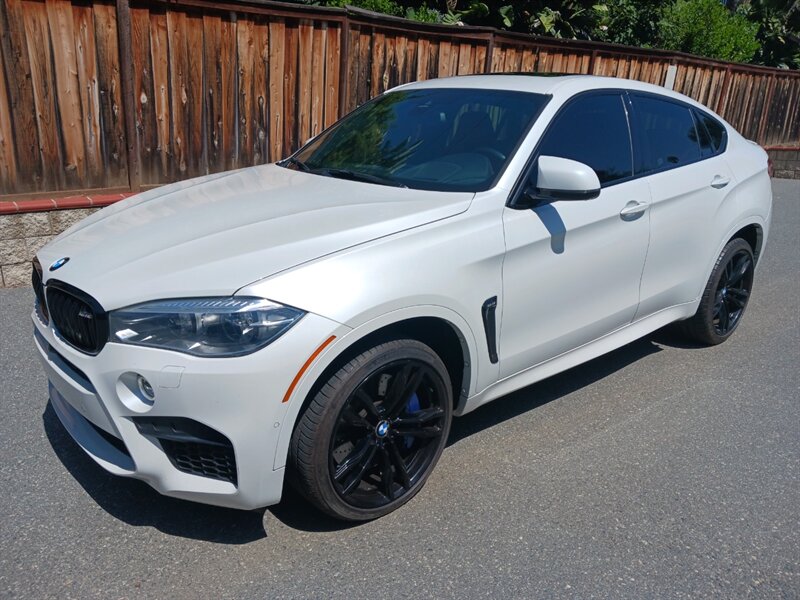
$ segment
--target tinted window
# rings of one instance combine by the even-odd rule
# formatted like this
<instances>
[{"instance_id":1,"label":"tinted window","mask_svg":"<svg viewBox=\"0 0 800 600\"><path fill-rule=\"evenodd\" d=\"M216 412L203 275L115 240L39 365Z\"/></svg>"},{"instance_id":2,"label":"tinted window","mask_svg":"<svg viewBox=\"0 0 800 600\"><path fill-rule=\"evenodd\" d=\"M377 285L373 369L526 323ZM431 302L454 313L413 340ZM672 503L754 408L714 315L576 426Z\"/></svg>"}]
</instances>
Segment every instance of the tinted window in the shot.
<instances>
[{"instance_id":1,"label":"tinted window","mask_svg":"<svg viewBox=\"0 0 800 600\"><path fill-rule=\"evenodd\" d=\"M319 175L406 186L410 188L445 191L478 191L488 189L506 166L517 146L549 97L525 92L481 89L446 89L441 88L390 92L364 105L313 140L296 154L293 161L287 161L284 166L306 170Z\"/></svg>"},{"instance_id":2,"label":"tinted window","mask_svg":"<svg viewBox=\"0 0 800 600\"><path fill-rule=\"evenodd\" d=\"M724 126L718 121L707 114L696 110L695 115L706 131L710 141L713 152L714 153L724 150L726 138L726 132Z\"/></svg>"},{"instance_id":3,"label":"tinted window","mask_svg":"<svg viewBox=\"0 0 800 600\"><path fill-rule=\"evenodd\" d=\"M689 108L679 104L650 97L634 96L633 100L636 111L639 138L644 148L636 172L644 173L676 167L693 162L702 158L697 130Z\"/></svg>"},{"instance_id":4,"label":"tinted window","mask_svg":"<svg viewBox=\"0 0 800 600\"><path fill-rule=\"evenodd\" d=\"M702 157L706 157L714 155L716 151L716 147L710 135L702 121L700 116L696 111L692 110L692 112L695 122L695 126L698 134L698 138Z\"/></svg>"},{"instance_id":5,"label":"tinted window","mask_svg":"<svg viewBox=\"0 0 800 600\"><path fill-rule=\"evenodd\" d=\"M540 145L538 154L572 159L586 164L596 171L601 184L606 184L632 175L632 156L630 138L623 100L618 94L582 96L568 104L556 117L548 129Z\"/></svg>"}]
</instances>

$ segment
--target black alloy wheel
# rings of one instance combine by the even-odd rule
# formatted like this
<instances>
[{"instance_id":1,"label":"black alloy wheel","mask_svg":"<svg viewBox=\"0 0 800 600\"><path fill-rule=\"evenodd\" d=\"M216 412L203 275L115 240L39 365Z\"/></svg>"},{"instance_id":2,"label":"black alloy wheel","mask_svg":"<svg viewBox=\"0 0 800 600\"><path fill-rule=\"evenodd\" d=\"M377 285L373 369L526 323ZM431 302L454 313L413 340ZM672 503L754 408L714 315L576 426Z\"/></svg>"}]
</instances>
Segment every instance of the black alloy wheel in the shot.
<instances>
[{"instance_id":1,"label":"black alloy wheel","mask_svg":"<svg viewBox=\"0 0 800 600\"><path fill-rule=\"evenodd\" d=\"M715 332L721 336L725 336L737 326L749 299L752 286L754 268L752 254L745 249L741 249L734 254L725 265L715 293L712 320Z\"/></svg>"},{"instance_id":2,"label":"black alloy wheel","mask_svg":"<svg viewBox=\"0 0 800 600\"><path fill-rule=\"evenodd\" d=\"M749 301L753 289L755 261L751 246L743 239L735 238L727 244L718 258L703 294L696 314L691 318L679 324L686 335L697 342L710 345L722 343L730 337L739 325Z\"/></svg>"},{"instance_id":3,"label":"black alloy wheel","mask_svg":"<svg viewBox=\"0 0 800 600\"><path fill-rule=\"evenodd\" d=\"M415 340L398 340L379 345L357 356L328 380L301 417L292 439L290 456L295 485L310 501L329 514L345 520L368 520L387 514L405 503L419 491L432 471L445 445L452 417L452 395L447 371L441 360L430 348Z\"/></svg>"},{"instance_id":4,"label":"black alloy wheel","mask_svg":"<svg viewBox=\"0 0 800 600\"><path fill-rule=\"evenodd\" d=\"M339 495L348 503L363 508L374 508L386 505L410 490L422 477L436 455L439 443L444 431L446 412L442 404L445 396L435 371L425 363L414 359L403 359L388 364L371 373L350 396L340 412L330 444L329 465L334 487Z\"/></svg>"}]
</instances>

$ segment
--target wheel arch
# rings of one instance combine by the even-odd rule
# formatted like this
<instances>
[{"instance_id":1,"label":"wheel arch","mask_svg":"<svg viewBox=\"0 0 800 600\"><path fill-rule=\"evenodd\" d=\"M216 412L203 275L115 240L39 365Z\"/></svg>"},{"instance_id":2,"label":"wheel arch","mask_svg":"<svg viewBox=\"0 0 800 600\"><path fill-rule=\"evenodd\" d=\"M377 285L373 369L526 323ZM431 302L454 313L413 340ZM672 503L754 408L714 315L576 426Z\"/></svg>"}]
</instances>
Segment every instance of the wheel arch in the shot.
<instances>
[{"instance_id":1,"label":"wheel arch","mask_svg":"<svg viewBox=\"0 0 800 600\"><path fill-rule=\"evenodd\" d=\"M762 226L754 222L742 227L731 236L730 236L725 245L734 239L739 238L744 239L750 246L753 252L756 264L758 263L763 246L764 238L764 234Z\"/></svg>"},{"instance_id":2,"label":"wheel arch","mask_svg":"<svg viewBox=\"0 0 800 600\"><path fill-rule=\"evenodd\" d=\"M757 264L765 243L768 232L768 224L759 216L754 215L737 220L734 224L727 228L725 235L721 237L721 241L709 261L705 270L705 274L702 280L702 285L695 296L694 301L698 303L708 280L713 270L715 264L720 254L730 241L738 237L745 239L751 246L751 248L755 248L754 253Z\"/></svg>"},{"instance_id":3,"label":"wheel arch","mask_svg":"<svg viewBox=\"0 0 800 600\"><path fill-rule=\"evenodd\" d=\"M415 306L406 309L395 311L374 319L351 330L334 341L304 375L289 400L289 405L283 420L276 450L274 468L280 468L285 466L292 434L303 411L311 401L314 395L329 377L355 356L374 345L394 339L415 339L431 347L443 361L450 375L453 392L454 413L459 415L477 380L478 354L474 335L466 321L452 310L439 306Z\"/></svg>"}]
</instances>

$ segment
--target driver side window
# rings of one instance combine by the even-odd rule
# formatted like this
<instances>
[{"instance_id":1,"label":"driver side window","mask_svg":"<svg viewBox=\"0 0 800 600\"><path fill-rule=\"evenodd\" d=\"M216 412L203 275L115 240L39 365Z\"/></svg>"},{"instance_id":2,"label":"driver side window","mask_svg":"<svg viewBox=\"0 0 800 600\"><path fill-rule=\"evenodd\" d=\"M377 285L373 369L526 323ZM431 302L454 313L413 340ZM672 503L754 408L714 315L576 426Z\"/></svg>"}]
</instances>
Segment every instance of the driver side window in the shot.
<instances>
[{"instance_id":1,"label":"driver side window","mask_svg":"<svg viewBox=\"0 0 800 600\"><path fill-rule=\"evenodd\" d=\"M632 150L628 122L622 96L616 93L582 96L569 102L556 116L548 128L538 148L537 154L576 160L589 166L596 172L603 187L633 176Z\"/></svg>"}]
</instances>

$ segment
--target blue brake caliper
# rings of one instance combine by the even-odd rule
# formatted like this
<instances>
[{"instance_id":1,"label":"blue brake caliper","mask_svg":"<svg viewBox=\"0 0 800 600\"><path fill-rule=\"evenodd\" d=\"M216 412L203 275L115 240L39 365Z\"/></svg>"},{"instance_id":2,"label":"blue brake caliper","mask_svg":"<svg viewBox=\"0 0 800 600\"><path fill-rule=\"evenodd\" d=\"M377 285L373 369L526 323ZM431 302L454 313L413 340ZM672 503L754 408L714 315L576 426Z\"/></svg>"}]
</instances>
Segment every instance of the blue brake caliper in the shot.
<instances>
[{"instance_id":1,"label":"blue brake caliper","mask_svg":"<svg viewBox=\"0 0 800 600\"><path fill-rule=\"evenodd\" d=\"M407 407L407 412L410 414L414 413L420 410L420 404L419 399L416 393L414 393L409 400ZM404 440L406 448L409 448L413 443L413 436L404 436Z\"/></svg>"}]
</instances>

